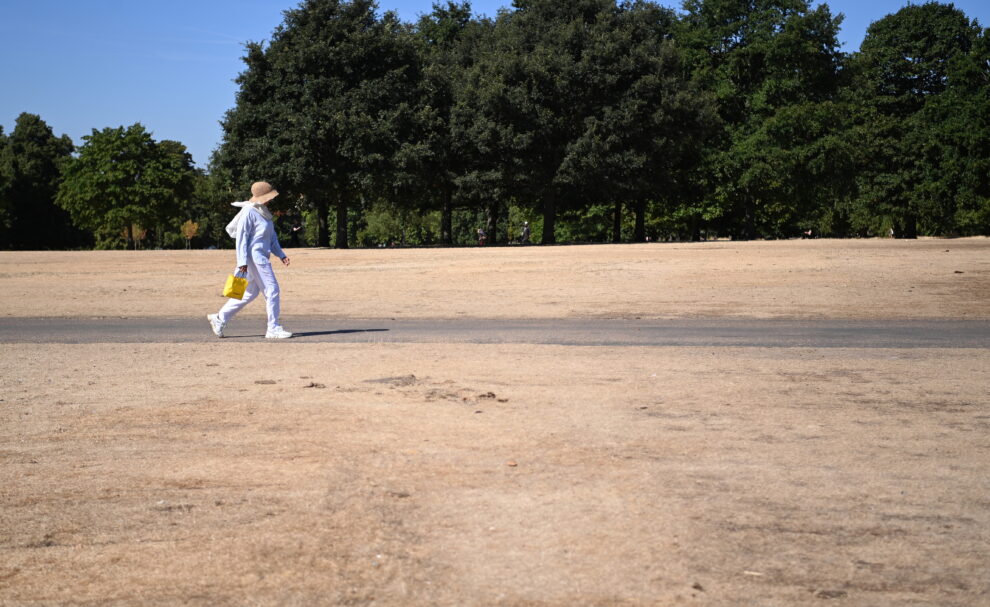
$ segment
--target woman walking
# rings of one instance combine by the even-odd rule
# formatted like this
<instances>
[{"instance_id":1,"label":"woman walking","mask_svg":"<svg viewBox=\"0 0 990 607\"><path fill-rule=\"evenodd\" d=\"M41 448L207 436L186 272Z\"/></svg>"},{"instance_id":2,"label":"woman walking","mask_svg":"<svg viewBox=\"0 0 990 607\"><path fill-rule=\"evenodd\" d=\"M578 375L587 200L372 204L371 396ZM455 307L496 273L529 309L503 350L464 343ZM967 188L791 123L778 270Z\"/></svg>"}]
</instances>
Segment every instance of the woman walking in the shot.
<instances>
[{"instance_id":1,"label":"woman walking","mask_svg":"<svg viewBox=\"0 0 990 607\"><path fill-rule=\"evenodd\" d=\"M280 301L279 286L269 260L271 253L275 254L286 267L291 263L279 245L271 213L266 204L279 194L271 185L265 182L256 182L251 187L252 196L248 201L231 203L237 207L241 207L240 211L226 228L229 235L236 240L237 265L239 270L247 273L248 283L243 299L229 299L217 314L206 315L216 337L223 337L226 323L263 291L267 307L267 323L266 339L285 339L293 336L280 325Z\"/></svg>"}]
</instances>

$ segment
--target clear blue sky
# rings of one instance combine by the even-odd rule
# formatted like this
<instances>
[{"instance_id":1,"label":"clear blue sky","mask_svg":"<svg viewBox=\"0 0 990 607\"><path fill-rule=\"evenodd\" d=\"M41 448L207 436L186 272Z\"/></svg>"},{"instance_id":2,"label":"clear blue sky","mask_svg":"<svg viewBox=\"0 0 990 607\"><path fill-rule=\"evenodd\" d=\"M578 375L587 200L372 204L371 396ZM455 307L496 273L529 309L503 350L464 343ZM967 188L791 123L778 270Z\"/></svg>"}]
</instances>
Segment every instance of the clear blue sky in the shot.
<instances>
[{"instance_id":1,"label":"clear blue sky","mask_svg":"<svg viewBox=\"0 0 990 607\"><path fill-rule=\"evenodd\" d=\"M282 18L282 11L298 4L296 0L3 0L0 4L0 124L9 135L20 112L39 114L58 135L67 134L77 143L94 129L141 123L159 140L172 138L185 144L199 166L204 166L222 136L218 121L234 103L236 90L233 80L242 69L243 42L267 40ZM905 0L835 0L828 3L834 13L844 13L845 19L840 39L847 51L857 50L870 23L906 5ZM378 0L381 10L395 10L406 22L431 11L432 0ZM990 1L966 0L954 4L985 27L990 21ZM512 0L474 0L474 13L494 16L500 7L510 5ZM680 8L679 0L660 3Z\"/></svg>"}]
</instances>

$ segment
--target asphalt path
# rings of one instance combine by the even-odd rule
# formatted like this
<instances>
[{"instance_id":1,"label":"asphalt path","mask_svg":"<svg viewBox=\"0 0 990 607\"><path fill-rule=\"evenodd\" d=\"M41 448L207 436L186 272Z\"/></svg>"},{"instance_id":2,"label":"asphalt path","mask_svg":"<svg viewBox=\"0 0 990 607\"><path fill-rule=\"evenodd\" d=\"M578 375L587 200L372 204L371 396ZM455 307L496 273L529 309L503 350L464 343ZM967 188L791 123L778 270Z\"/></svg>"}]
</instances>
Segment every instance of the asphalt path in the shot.
<instances>
[{"instance_id":1,"label":"asphalt path","mask_svg":"<svg viewBox=\"0 0 990 607\"><path fill-rule=\"evenodd\" d=\"M676 319L359 319L309 316L284 318L285 325L296 334L285 343L406 343L543 344L573 346L756 347L867 348L990 348L990 320L903 320L881 321L821 320L775 320L738 318ZM216 341L204 316L200 318L0 318L0 343L194 343ZM229 323L224 341L232 343L264 341L264 318L243 316Z\"/></svg>"}]
</instances>

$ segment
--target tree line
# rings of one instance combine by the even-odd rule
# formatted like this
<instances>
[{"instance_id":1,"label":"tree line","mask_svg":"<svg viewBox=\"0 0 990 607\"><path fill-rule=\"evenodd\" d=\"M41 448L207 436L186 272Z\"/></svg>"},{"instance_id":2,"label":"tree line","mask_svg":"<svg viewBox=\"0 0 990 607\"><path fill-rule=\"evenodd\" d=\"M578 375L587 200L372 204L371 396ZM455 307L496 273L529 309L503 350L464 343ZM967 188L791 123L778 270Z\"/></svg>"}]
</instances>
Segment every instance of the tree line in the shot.
<instances>
[{"instance_id":1,"label":"tree line","mask_svg":"<svg viewBox=\"0 0 990 607\"><path fill-rule=\"evenodd\" d=\"M223 138L205 171L197 170L181 142L154 140L141 124L93 131L78 149L34 115L24 113L9 136L0 131L0 241L5 248L229 246L222 234L233 200L246 198L249 183L266 179L283 192L274 206L283 238L316 246L453 245L475 242L481 229L488 243L512 242L526 222L536 242L616 242L720 237L751 238L959 235L990 234L990 34L950 3L911 4L871 24L858 52L842 53L838 40L842 17L806 0L686 0L679 11L645 0L516 0L494 18L473 16L469 2L440 2L414 23L405 23L370 0L305 0L286 12L268 41L247 43L235 106L222 118Z\"/></svg>"}]
</instances>

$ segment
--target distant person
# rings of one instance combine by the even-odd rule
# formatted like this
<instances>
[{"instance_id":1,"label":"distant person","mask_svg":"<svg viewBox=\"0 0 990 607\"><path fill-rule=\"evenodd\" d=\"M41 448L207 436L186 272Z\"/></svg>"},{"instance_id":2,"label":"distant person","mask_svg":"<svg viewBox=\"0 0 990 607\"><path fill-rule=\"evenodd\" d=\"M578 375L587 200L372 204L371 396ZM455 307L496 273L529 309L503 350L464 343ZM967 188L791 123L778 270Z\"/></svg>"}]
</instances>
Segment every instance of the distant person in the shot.
<instances>
[{"instance_id":1,"label":"distant person","mask_svg":"<svg viewBox=\"0 0 990 607\"><path fill-rule=\"evenodd\" d=\"M523 225L520 236L520 244L530 244L530 228L528 222L523 222Z\"/></svg>"},{"instance_id":2,"label":"distant person","mask_svg":"<svg viewBox=\"0 0 990 607\"><path fill-rule=\"evenodd\" d=\"M243 299L229 299L217 314L206 315L216 336L222 337L225 326L238 312L257 297L260 291L264 293L267 307L267 329L265 337L269 339L285 339L293 336L280 325L280 299L279 286L270 263L269 257L273 252L287 267L291 262L280 247L275 231L272 214L266 205L279 194L271 185L265 182L256 182L251 187L252 196L248 201L231 203L242 209L225 229L236 242L236 255L238 270L247 273L249 282Z\"/></svg>"},{"instance_id":3,"label":"distant person","mask_svg":"<svg viewBox=\"0 0 990 607\"><path fill-rule=\"evenodd\" d=\"M290 229L290 236L291 246L298 248L298 247L302 246L300 238L303 228L303 226L299 218L295 218L292 225Z\"/></svg>"},{"instance_id":4,"label":"distant person","mask_svg":"<svg viewBox=\"0 0 990 607\"><path fill-rule=\"evenodd\" d=\"M482 227L477 229L478 242L479 246L485 246L487 240L485 231Z\"/></svg>"}]
</instances>

